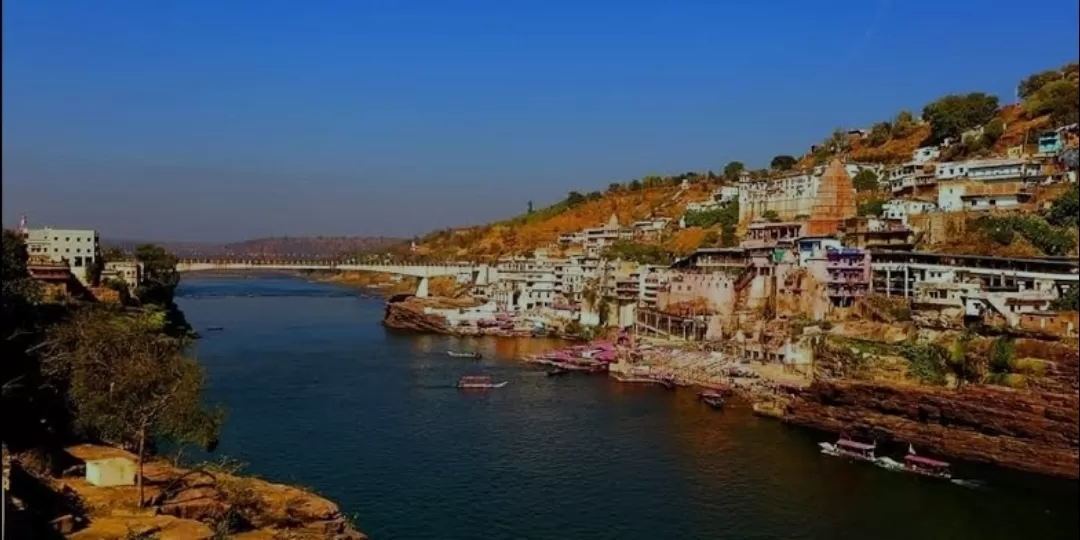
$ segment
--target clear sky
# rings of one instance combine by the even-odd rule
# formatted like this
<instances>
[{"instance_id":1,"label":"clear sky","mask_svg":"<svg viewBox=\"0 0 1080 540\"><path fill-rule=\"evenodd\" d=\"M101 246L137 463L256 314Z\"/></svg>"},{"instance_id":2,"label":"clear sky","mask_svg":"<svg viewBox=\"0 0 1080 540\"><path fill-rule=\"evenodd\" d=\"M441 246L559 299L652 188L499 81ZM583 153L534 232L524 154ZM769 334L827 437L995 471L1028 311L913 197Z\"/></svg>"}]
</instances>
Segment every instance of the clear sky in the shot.
<instances>
[{"instance_id":1,"label":"clear sky","mask_svg":"<svg viewBox=\"0 0 1080 540\"><path fill-rule=\"evenodd\" d=\"M1046 0L1033 4L987 0L722 1L534 0L285 0L3 0L3 222L9 226L26 213L33 225L98 228L105 236L167 240L233 240L266 235L413 235L435 228L486 222L560 199L570 190L588 191L643 175L721 168L733 158L761 167L776 153L798 154L837 127L864 126L953 91L988 90L1009 102L1018 79L1037 70L1059 66L1078 57L1078 1Z\"/></svg>"}]
</instances>

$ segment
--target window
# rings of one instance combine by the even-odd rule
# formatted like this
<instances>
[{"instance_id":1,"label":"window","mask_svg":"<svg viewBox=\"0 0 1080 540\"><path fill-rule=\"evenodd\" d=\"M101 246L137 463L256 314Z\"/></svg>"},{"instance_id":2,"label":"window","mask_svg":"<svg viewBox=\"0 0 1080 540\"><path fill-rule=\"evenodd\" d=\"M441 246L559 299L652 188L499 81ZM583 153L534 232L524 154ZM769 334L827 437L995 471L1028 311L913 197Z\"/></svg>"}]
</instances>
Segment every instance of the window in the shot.
<instances>
[{"instance_id":1,"label":"window","mask_svg":"<svg viewBox=\"0 0 1080 540\"><path fill-rule=\"evenodd\" d=\"M82 267L83 265L83 258L79 256L75 256L73 262L75 267Z\"/></svg>"}]
</instances>

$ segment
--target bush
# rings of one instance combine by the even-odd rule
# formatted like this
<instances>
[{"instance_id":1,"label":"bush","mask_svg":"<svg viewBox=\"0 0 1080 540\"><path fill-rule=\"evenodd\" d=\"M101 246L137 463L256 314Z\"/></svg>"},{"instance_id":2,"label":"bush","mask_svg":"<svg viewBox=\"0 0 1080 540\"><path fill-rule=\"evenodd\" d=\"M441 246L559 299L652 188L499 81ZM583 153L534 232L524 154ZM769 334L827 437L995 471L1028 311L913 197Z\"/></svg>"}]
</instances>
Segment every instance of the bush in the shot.
<instances>
[{"instance_id":1,"label":"bush","mask_svg":"<svg viewBox=\"0 0 1080 540\"><path fill-rule=\"evenodd\" d=\"M795 158L789 155L778 155L773 158L770 163L770 167L776 170L784 171L792 169L797 162Z\"/></svg>"},{"instance_id":2,"label":"bush","mask_svg":"<svg viewBox=\"0 0 1080 540\"><path fill-rule=\"evenodd\" d=\"M862 169L857 173L853 179L853 186L858 191L876 191L880 187L878 175L868 169Z\"/></svg>"},{"instance_id":3,"label":"bush","mask_svg":"<svg viewBox=\"0 0 1080 540\"><path fill-rule=\"evenodd\" d=\"M1018 234L1048 256L1061 256L1066 255L1074 249L1075 239L1074 234L1067 229L1052 226L1043 218L1037 215L1016 215L1012 216L981 216L973 221L974 227L996 242L1002 245L1009 245Z\"/></svg>"},{"instance_id":4,"label":"bush","mask_svg":"<svg viewBox=\"0 0 1080 540\"><path fill-rule=\"evenodd\" d=\"M1053 201L1052 205L1046 217L1047 221L1055 226L1064 227L1080 227L1080 184L1073 185L1071 189Z\"/></svg>"},{"instance_id":5,"label":"bush","mask_svg":"<svg viewBox=\"0 0 1080 540\"><path fill-rule=\"evenodd\" d=\"M926 142L930 144L939 144L947 138L957 138L965 131L985 124L994 118L998 110L998 98L981 92L974 92L964 95L948 95L924 107L923 112L923 117L930 124L931 132Z\"/></svg>"},{"instance_id":6,"label":"bush","mask_svg":"<svg viewBox=\"0 0 1080 540\"><path fill-rule=\"evenodd\" d=\"M883 212L883 208L886 201L883 199L872 199L859 204L857 208L857 216L880 216Z\"/></svg>"},{"instance_id":7,"label":"bush","mask_svg":"<svg viewBox=\"0 0 1080 540\"><path fill-rule=\"evenodd\" d=\"M1015 343L1011 338L1005 337L1001 337L995 340L991 348L989 359L989 368L992 373L1000 374L1011 373L1013 366L1013 355L1015 347Z\"/></svg>"},{"instance_id":8,"label":"bush","mask_svg":"<svg viewBox=\"0 0 1080 540\"><path fill-rule=\"evenodd\" d=\"M909 373L919 381L927 384L942 385L946 384L946 366L950 358L950 352L938 345L909 342L901 346L901 355L910 362Z\"/></svg>"},{"instance_id":9,"label":"bush","mask_svg":"<svg viewBox=\"0 0 1080 540\"><path fill-rule=\"evenodd\" d=\"M889 122L881 122L874 125L871 130L867 142L872 147L877 147L886 143L890 138L893 128Z\"/></svg>"}]
</instances>

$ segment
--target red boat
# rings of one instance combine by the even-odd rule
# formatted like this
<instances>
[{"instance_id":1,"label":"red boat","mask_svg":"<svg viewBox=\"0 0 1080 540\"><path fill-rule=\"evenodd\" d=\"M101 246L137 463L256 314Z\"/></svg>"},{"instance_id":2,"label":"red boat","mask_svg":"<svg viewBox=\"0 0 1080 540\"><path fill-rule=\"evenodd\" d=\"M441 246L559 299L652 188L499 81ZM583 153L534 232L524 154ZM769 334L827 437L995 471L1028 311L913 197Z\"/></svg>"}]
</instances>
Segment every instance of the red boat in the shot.
<instances>
[{"instance_id":1,"label":"red boat","mask_svg":"<svg viewBox=\"0 0 1080 540\"><path fill-rule=\"evenodd\" d=\"M950 463L912 454L908 454L905 458L904 468L907 472L936 478L951 479Z\"/></svg>"}]
</instances>

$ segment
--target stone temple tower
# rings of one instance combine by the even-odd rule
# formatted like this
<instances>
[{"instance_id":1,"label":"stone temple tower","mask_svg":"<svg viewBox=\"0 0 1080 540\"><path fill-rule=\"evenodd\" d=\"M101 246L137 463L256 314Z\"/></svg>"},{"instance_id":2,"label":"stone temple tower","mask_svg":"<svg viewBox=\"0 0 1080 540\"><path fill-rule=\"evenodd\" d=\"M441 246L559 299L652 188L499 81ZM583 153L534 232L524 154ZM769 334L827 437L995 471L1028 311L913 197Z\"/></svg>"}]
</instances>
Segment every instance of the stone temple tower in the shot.
<instances>
[{"instance_id":1,"label":"stone temple tower","mask_svg":"<svg viewBox=\"0 0 1080 540\"><path fill-rule=\"evenodd\" d=\"M853 183L841 159L834 159L829 164L820 180L816 198L811 208L810 218L807 223L806 232L807 236L831 236L836 234L845 219L856 215L856 208Z\"/></svg>"}]
</instances>

